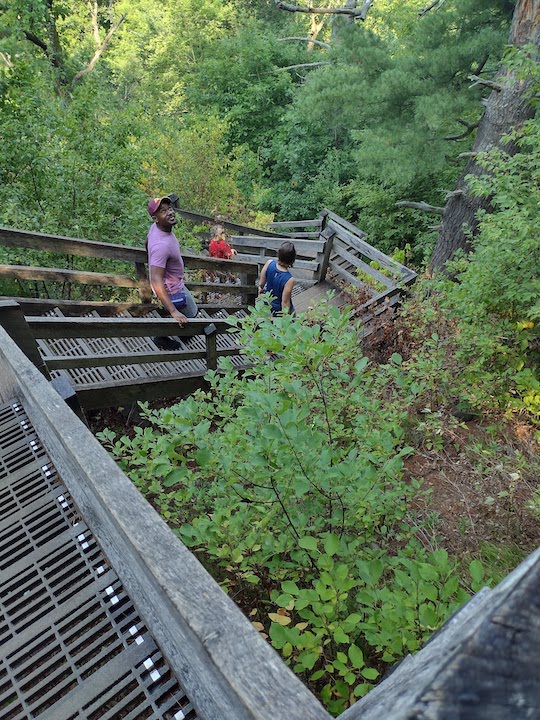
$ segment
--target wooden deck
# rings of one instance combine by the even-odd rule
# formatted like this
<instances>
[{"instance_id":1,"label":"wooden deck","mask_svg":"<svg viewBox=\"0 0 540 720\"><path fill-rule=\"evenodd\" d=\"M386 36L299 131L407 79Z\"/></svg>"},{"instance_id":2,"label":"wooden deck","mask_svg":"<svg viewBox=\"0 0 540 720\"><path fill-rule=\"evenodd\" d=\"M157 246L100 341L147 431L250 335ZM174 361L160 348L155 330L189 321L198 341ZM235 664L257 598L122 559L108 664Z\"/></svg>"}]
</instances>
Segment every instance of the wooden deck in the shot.
<instances>
[{"instance_id":1,"label":"wooden deck","mask_svg":"<svg viewBox=\"0 0 540 720\"><path fill-rule=\"evenodd\" d=\"M372 333L371 320L397 304L404 289L416 277L415 273L368 244L363 231L326 209L315 219L275 224L280 234L224 223L236 234L232 241L239 254L232 260L225 261L184 252L187 285L194 293L223 299L225 306L202 307L199 316L182 329L170 318L166 319L153 304L146 268L147 256L143 249L9 229L0 227L0 243L17 252L23 248L65 254L73 259L91 257L119 268L121 273L99 272L0 264L0 278L15 279L21 288L36 288L41 282L48 298L3 298L0 304L0 323L48 379L61 376L76 391L80 404L87 409L109 406L124 406L135 401L184 396L205 385L204 374L217 368L219 356L228 356L239 370L250 364L238 346L226 320L231 314L239 316L257 298L256 276L267 259L275 256L285 237L291 238L296 245L294 304L299 315L320 303L329 291L335 291L328 304L339 307L344 304L338 285L362 287L368 299L356 312L363 325L362 337ZM85 302L90 286L114 287L121 298L107 304L100 298ZM161 351L152 339L161 336L174 337L180 345L175 351ZM179 210L184 217L210 223L212 219ZM133 302L133 290L137 290L141 303ZM50 290L56 290L62 297L50 297ZM229 283L219 283L220 276ZM78 298L72 300L71 289Z\"/></svg>"}]
</instances>

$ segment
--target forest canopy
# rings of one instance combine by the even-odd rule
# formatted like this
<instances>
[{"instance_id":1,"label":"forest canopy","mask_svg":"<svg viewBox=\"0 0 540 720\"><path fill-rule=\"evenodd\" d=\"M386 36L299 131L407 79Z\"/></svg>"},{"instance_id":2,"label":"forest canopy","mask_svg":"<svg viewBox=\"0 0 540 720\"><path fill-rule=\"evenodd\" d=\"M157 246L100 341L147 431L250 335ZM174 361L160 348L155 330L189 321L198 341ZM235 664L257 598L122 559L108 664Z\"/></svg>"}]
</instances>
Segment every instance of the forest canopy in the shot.
<instances>
[{"instance_id":1,"label":"forest canopy","mask_svg":"<svg viewBox=\"0 0 540 720\"><path fill-rule=\"evenodd\" d=\"M269 213L279 220L315 216L325 205L360 225L384 251L410 244L418 263L428 256L435 238L433 217L395 206L398 200L421 201L440 207L455 184L481 112L480 100L488 93L481 83L471 88L470 75L494 76L507 38L514 3L461 0L440 3L427 12L424 0L374 2L363 19L350 20L350 16L288 12L269 0L244 3L220 0L166 0L158 5L150 0L75 3L19 0L3 4L1 20L0 103L4 142L0 156L2 224L136 244L144 230L144 198L172 187L186 209L211 213L215 208L238 220Z\"/></svg>"}]
</instances>

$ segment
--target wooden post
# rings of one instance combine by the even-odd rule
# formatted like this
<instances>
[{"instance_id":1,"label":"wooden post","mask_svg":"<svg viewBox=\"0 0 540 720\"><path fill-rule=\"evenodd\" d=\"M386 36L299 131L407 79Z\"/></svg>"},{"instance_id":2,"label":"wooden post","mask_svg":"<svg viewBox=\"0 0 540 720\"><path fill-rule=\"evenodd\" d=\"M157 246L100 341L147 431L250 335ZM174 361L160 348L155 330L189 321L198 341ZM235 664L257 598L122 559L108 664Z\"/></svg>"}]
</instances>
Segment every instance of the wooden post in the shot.
<instances>
[{"instance_id":1,"label":"wooden post","mask_svg":"<svg viewBox=\"0 0 540 720\"><path fill-rule=\"evenodd\" d=\"M335 232L326 227L320 234L320 237L325 240L324 250L322 256L318 273L318 282L322 282L325 280L332 250Z\"/></svg>"},{"instance_id":2,"label":"wooden post","mask_svg":"<svg viewBox=\"0 0 540 720\"><path fill-rule=\"evenodd\" d=\"M0 324L28 358L49 381L50 379L50 374L46 365L42 359L35 339L31 331L19 304L12 300L4 300L0 302Z\"/></svg>"},{"instance_id":3,"label":"wooden post","mask_svg":"<svg viewBox=\"0 0 540 720\"><path fill-rule=\"evenodd\" d=\"M149 304L152 302L152 295L145 264L143 263L135 262L135 267L137 278L139 282L139 286L138 290L141 302Z\"/></svg>"},{"instance_id":4,"label":"wooden post","mask_svg":"<svg viewBox=\"0 0 540 720\"><path fill-rule=\"evenodd\" d=\"M254 306L257 296L256 288L257 280L257 275L253 274L246 274L246 280L247 284L251 286L252 290L246 293L246 300L245 304Z\"/></svg>"},{"instance_id":5,"label":"wooden post","mask_svg":"<svg viewBox=\"0 0 540 720\"><path fill-rule=\"evenodd\" d=\"M203 329L206 337L206 352L207 368L210 370L217 370L217 361L218 357L217 352L217 327L213 324L209 324Z\"/></svg>"}]
</instances>

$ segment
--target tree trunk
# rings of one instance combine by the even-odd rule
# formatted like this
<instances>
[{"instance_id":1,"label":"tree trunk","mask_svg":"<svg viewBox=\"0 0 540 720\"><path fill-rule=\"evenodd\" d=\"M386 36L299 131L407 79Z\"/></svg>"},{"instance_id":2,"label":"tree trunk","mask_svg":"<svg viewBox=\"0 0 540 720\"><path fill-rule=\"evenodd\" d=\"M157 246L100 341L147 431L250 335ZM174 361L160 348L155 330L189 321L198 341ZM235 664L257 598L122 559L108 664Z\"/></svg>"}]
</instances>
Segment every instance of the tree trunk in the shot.
<instances>
[{"instance_id":1,"label":"tree trunk","mask_svg":"<svg viewBox=\"0 0 540 720\"><path fill-rule=\"evenodd\" d=\"M474 161L475 153L483 152L495 146L503 147L511 153L514 148L503 145L501 138L512 129L517 128L533 116L533 109L524 97L527 83L516 79L509 71L501 70L498 75L497 82L503 89L493 91L486 102L486 110L480 122L472 150L472 155L458 181L456 191L450 194L444 209L439 236L430 263L430 271L435 272L443 267L459 248L467 249L477 229L476 213L481 208L490 210L489 199L470 196L467 191L466 175L480 175L483 171ZM538 48L540 39L540 0L518 0L514 12L509 42L517 48L532 41Z\"/></svg>"}]
</instances>

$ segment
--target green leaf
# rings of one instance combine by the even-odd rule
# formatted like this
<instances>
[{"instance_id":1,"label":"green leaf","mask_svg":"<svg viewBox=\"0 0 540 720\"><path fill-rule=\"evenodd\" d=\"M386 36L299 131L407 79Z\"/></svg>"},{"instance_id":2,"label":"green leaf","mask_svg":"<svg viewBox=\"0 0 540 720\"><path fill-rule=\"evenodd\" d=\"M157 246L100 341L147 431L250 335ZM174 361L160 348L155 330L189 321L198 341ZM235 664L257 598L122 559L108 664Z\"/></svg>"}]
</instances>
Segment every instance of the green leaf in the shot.
<instances>
[{"instance_id":1,"label":"green leaf","mask_svg":"<svg viewBox=\"0 0 540 720\"><path fill-rule=\"evenodd\" d=\"M334 555L339 553L340 547L340 542L338 536L334 534L328 534L324 540L324 546L325 552L329 555Z\"/></svg>"},{"instance_id":2,"label":"green leaf","mask_svg":"<svg viewBox=\"0 0 540 720\"><path fill-rule=\"evenodd\" d=\"M360 669L364 667L364 658L362 650L357 646L353 644L349 648L348 652L351 662L355 668Z\"/></svg>"},{"instance_id":3,"label":"green leaf","mask_svg":"<svg viewBox=\"0 0 540 720\"><path fill-rule=\"evenodd\" d=\"M348 635L346 634L341 626L338 626L334 632L333 636L336 643L345 644L349 643L350 639Z\"/></svg>"},{"instance_id":4,"label":"green leaf","mask_svg":"<svg viewBox=\"0 0 540 720\"><path fill-rule=\"evenodd\" d=\"M283 592L290 595L298 595L299 591L298 587L296 583L291 581L284 581L281 585Z\"/></svg>"},{"instance_id":5,"label":"green leaf","mask_svg":"<svg viewBox=\"0 0 540 720\"><path fill-rule=\"evenodd\" d=\"M472 579L477 585L482 583L484 575L484 569L482 563L478 560L473 560L469 565L469 571Z\"/></svg>"},{"instance_id":6,"label":"green leaf","mask_svg":"<svg viewBox=\"0 0 540 720\"><path fill-rule=\"evenodd\" d=\"M212 451L209 448L205 447L198 450L195 455L195 459L200 467L204 467L210 463L212 459L213 455Z\"/></svg>"},{"instance_id":7,"label":"green leaf","mask_svg":"<svg viewBox=\"0 0 540 720\"><path fill-rule=\"evenodd\" d=\"M372 668L365 668L361 670L361 673L363 677L369 680L374 680L379 676L379 672L376 669Z\"/></svg>"},{"instance_id":8,"label":"green leaf","mask_svg":"<svg viewBox=\"0 0 540 720\"><path fill-rule=\"evenodd\" d=\"M317 550L317 546L318 544L316 538L309 536L305 536L298 539L298 544L303 548L307 550L311 550L313 551Z\"/></svg>"}]
</instances>

